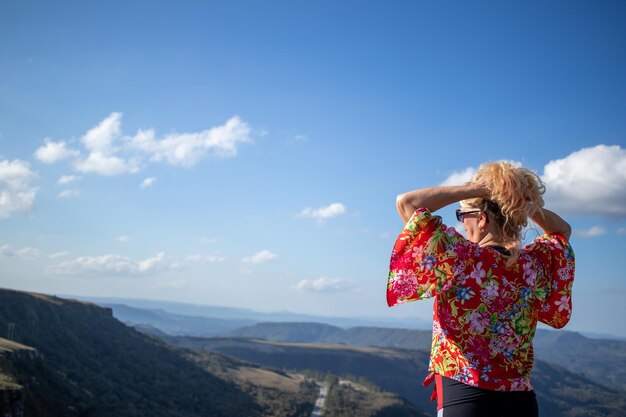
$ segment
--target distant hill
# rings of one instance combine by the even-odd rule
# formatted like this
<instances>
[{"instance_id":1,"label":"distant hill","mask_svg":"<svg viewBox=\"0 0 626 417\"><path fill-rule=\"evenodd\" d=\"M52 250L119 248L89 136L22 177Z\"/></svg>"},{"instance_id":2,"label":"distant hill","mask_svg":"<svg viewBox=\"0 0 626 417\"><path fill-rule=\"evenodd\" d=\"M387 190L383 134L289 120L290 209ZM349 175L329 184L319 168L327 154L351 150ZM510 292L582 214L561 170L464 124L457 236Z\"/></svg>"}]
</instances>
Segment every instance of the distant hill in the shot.
<instances>
[{"instance_id":1,"label":"distant hill","mask_svg":"<svg viewBox=\"0 0 626 417\"><path fill-rule=\"evenodd\" d=\"M112 416L173 417L309 417L319 393L318 385L306 376L266 367L212 351L195 351L170 345L155 337L141 333L115 319L110 310L90 303L39 294L0 289L0 331L15 340L0 339L0 417L46 417L50 416L77 417L108 417ZM326 416L349 417L347 410L360 410L362 416L383 417L424 417L423 412L393 393L365 390L354 393L338 387L330 392L341 401L326 408ZM149 325L141 325L142 329L165 335Z\"/></svg>"},{"instance_id":2,"label":"distant hill","mask_svg":"<svg viewBox=\"0 0 626 417\"><path fill-rule=\"evenodd\" d=\"M583 375L597 383L612 388L618 388L626 393L626 341L601 339L590 339L576 332L564 331L551 331L539 329L534 342L535 356L543 360L561 366L569 370Z\"/></svg>"},{"instance_id":3,"label":"distant hill","mask_svg":"<svg viewBox=\"0 0 626 417\"><path fill-rule=\"evenodd\" d=\"M205 354L196 361L191 359L192 353L168 345L157 339L140 333L114 319L110 310L89 303L9 290L0 290L0 331L6 334L9 324L14 328L13 337L22 347L18 349L6 342L0 352L0 382L1 399L21 394L24 416L126 416L164 417L237 416L273 416L273 410L280 409L280 404L291 404L294 414L276 414L303 417L309 415L317 394L311 386L289 382L290 390L281 390L267 381L292 381L293 377L264 370L268 378L244 386L235 376L227 378L198 363L210 357L213 366L241 370L247 367L215 353ZM1 415L17 415L0 403ZM17 354L15 352L36 350L37 354ZM255 365L249 365L250 369L260 369ZM268 402L259 398L274 398Z\"/></svg>"},{"instance_id":4,"label":"distant hill","mask_svg":"<svg viewBox=\"0 0 626 417\"><path fill-rule=\"evenodd\" d=\"M612 388L617 388L626 392L626 341L614 340L590 339L578 333L562 330L557 331L538 329L534 341L535 358L559 365L572 372L582 375L599 384ZM410 349L430 350L431 342L431 331L420 330L362 327L345 329L312 323L260 323L229 331L221 336L228 337L245 337L287 342L310 342L341 343L353 345L391 347Z\"/></svg>"},{"instance_id":5,"label":"distant hill","mask_svg":"<svg viewBox=\"0 0 626 417\"><path fill-rule=\"evenodd\" d=\"M170 313L161 309L142 309L130 307L122 304L109 304L105 303L100 305L112 309L114 317L127 324L138 325L148 325L170 335L184 335L205 337L212 336L245 326L253 325L255 322L251 320L237 319L223 319L193 316L188 316Z\"/></svg>"},{"instance_id":6,"label":"distant hill","mask_svg":"<svg viewBox=\"0 0 626 417\"><path fill-rule=\"evenodd\" d=\"M280 341L319 342L333 341L340 338L346 331L339 327L321 323L259 323L254 325L239 328L222 334L221 336L226 337L260 338L269 340Z\"/></svg>"},{"instance_id":7,"label":"distant hill","mask_svg":"<svg viewBox=\"0 0 626 417\"><path fill-rule=\"evenodd\" d=\"M365 378L385 390L396 393L424 410L434 410L434 405L429 402L430 390L422 387L421 383L427 372L428 352L423 350L396 349L335 344L309 343L290 343L232 338L216 338L208 339L181 337L167 337L168 341L177 345L199 350L209 349L263 365L292 370L305 369L332 373L336 375L351 375ZM622 391L598 386L586 378L542 361L536 361L533 377L535 388L537 392L541 415L555 417L573 417L577 416L598 417L604 416L623 417L623 411L626 407L626 400Z\"/></svg>"},{"instance_id":8,"label":"distant hill","mask_svg":"<svg viewBox=\"0 0 626 417\"><path fill-rule=\"evenodd\" d=\"M261 312L250 309L216 306L201 305L177 302L154 300L121 298L113 297L87 297L66 295L65 297L89 301L99 305L123 305L134 308L150 310L161 310L168 313L185 316L204 317L214 319L243 320L255 322L312 322L328 324L344 328L360 326L373 326L380 327L428 329L432 326L430 322L417 318L408 318L396 317L387 319L372 317L338 317L300 314L287 311L277 312Z\"/></svg>"}]
</instances>

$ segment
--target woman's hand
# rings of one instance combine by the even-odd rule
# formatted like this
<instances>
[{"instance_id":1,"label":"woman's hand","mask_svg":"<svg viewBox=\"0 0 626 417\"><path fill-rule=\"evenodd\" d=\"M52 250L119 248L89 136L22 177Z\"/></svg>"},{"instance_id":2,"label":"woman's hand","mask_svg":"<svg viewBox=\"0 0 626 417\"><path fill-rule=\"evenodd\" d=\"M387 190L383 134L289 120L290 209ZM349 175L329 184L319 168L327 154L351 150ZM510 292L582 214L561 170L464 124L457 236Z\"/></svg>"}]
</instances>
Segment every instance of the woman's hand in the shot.
<instances>
[{"instance_id":1,"label":"woman's hand","mask_svg":"<svg viewBox=\"0 0 626 417\"><path fill-rule=\"evenodd\" d=\"M489 198L489 190L482 186L472 183L458 186L446 186L432 187L413 191L398 195L396 201L397 210L403 222L406 224L416 209L421 207L426 208L432 212L448 205L462 200L474 198Z\"/></svg>"}]
</instances>

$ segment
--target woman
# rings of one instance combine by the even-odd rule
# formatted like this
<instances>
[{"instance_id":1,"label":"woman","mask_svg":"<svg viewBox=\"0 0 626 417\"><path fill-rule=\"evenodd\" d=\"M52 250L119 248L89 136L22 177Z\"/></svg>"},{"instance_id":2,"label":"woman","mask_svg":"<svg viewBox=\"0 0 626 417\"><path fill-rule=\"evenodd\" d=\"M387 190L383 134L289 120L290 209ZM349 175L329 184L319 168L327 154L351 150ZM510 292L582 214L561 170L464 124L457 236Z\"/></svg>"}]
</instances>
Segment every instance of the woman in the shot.
<instances>
[{"instance_id":1,"label":"woman","mask_svg":"<svg viewBox=\"0 0 626 417\"><path fill-rule=\"evenodd\" d=\"M533 361L532 341L538 320L558 329L568 323L571 313L571 290L574 274L574 254L568 242L571 231L570 226L556 214L543 208L544 185L535 173L507 162L484 164L467 185L433 187L410 192L397 196L397 210L405 226L394 245L387 288L387 302L390 307L401 303L434 297L433 339L428 376L425 385L435 381L438 417L538 416L537 405L530 378ZM461 202L455 217L465 228L467 239L430 213L455 202ZM545 232L525 248L520 248L521 234L529 218Z\"/></svg>"}]
</instances>

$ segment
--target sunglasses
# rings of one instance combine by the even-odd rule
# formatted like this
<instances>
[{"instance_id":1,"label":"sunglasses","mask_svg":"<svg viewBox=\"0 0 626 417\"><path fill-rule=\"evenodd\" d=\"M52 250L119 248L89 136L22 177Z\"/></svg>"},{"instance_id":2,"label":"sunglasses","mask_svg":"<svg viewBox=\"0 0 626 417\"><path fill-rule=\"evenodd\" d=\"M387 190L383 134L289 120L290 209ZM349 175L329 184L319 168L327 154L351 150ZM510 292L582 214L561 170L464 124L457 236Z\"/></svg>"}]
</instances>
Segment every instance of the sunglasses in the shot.
<instances>
[{"instance_id":1,"label":"sunglasses","mask_svg":"<svg viewBox=\"0 0 626 417\"><path fill-rule=\"evenodd\" d=\"M456 209L456 217L459 222L462 222L463 216L467 214L476 213L482 212L482 210L476 209L475 210L463 211L459 208L460 209Z\"/></svg>"}]
</instances>

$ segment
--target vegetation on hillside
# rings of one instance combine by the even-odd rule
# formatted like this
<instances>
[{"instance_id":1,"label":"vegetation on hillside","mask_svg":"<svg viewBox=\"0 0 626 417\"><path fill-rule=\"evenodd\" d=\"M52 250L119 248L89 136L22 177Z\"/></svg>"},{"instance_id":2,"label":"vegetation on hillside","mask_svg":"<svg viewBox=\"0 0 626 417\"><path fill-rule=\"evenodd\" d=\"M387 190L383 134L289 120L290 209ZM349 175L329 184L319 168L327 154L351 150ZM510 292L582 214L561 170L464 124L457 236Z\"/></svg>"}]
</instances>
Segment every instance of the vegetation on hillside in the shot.
<instances>
[{"instance_id":1,"label":"vegetation on hillside","mask_svg":"<svg viewBox=\"0 0 626 417\"><path fill-rule=\"evenodd\" d=\"M338 375L352 374L360 376L380 386L383 390L397 394L424 410L434 410L434 405L429 400L431 390L423 388L421 384L427 372L428 352L415 350L382 348L342 345L334 345L298 343L283 343L255 340L218 338L214 339L168 338L170 342L197 349L211 349L266 366L297 370L311 370ZM534 379L541 414L553 417L601 416L622 417L626 404L626 398L623 392L600 387L586 378L568 371L560 367L537 361L535 366Z\"/></svg>"},{"instance_id":2,"label":"vegetation on hillside","mask_svg":"<svg viewBox=\"0 0 626 417\"><path fill-rule=\"evenodd\" d=\"M364 386L348 380L338 380L330 386L326 400L324 417L427 417L428 415L406 401L396 395L389 393L377 391L372 392Z\"/></svg>"},{"instance_id":3,"label":"vegetation on hillside","mask_svg":"<svg viewBox=\"0 0 626 417\"><path fill-rule=\"evenodd\" d=\"M64 416L186 417L215 416L275 416L256 396L257 391L243 389L234 379L217 375L189 358L185 350L168 345L158 339L140 333L113 318L110 309L103 309L92 304L41 295L0 289L0 332L5 332L11 322L14 329L13 339L38 350L39 356L13 356L0 371L4 379L25 388L24 414L31 417ZM280 401L281 391L272 391L276 402ZM215 354L212 361L219 362L222 356Z\"/></svg>"}]
</instances>

